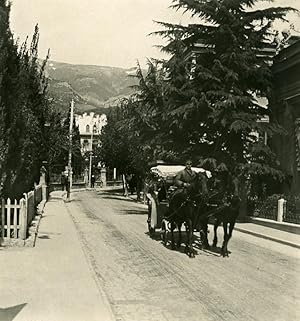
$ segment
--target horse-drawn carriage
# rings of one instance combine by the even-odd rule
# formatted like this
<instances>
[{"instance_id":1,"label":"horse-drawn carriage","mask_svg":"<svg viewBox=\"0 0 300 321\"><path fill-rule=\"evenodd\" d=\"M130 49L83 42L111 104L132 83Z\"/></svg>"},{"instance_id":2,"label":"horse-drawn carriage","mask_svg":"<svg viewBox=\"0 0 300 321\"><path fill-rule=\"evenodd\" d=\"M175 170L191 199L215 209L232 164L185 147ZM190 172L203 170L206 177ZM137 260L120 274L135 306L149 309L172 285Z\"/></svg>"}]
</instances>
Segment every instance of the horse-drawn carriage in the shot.
<instances>
[{"instance_id":1,"label":"horse-drawn carriage","mask_svg":"<svg viewBox=\"0 0 300 321\"><path fill-rule=\"evenodd\" d=\"M161 238L165 246L168 242L168 235L172 230L170 222L175 212L170 211L170 201L178 189L175 185L174 179L178 172L184 169L184 165L160 165L151 168L152 178L151 183L149 184L147 196L148 204L148 219L147 221L149 234L152 238L155 234L156 229L160 229ZM192 167L192 170L198 174L201 173L208 178L211 178L211 173L202 168ZM199 229L198 226L194 226L194 229ZM185 200L186 203L189 200ZM176 227L180 229L177 225Z\"/></svg>"},{"instance_id":2,"label":"horse-drawn carriage","mask_svg":"<svg viewBox=\"0 0 300 321\"><path fill-rule=\"evenodd\" d=\"M227 226L230 222L231 216L226 214L231 212L231 204L224 201L224 195L220 196L220 190L208 188L208 185L212 186L212 184L208 184L212 177L211 172L202 168L192 167L192 170L197 173L197 182L194 191L189 193L182 193L175 185L175 175L185 167L181 165L160 165L151 168L151 179L148 183L147 199L148 205L148 216L147 223L150 237L154 237L156 230L160 230L161 239L166 246L169 240L169 233L171 233L172 248L174 248L174 239L173 232L176 227L179 233L179 237L178 246L180 246L181 240L181 225L184 224L187 232L186 250L189 256L194 256L192 247L193 237L193 232L196 231L200 232L200 241L206 246L208 246L207 233L207 227L209 218L213 216L216 218L214 245L216 245L216 229L220 222ZM229 239L225 230L224 240L222 248L223 256L227 255L227 244L232 232L233 227L237 216L235 207L235 212L233 216L234 223L229 230ZM180 197L173 197L176 195ZM227 219L228 215L229 221Z\"/></svg>"}]
</instances>

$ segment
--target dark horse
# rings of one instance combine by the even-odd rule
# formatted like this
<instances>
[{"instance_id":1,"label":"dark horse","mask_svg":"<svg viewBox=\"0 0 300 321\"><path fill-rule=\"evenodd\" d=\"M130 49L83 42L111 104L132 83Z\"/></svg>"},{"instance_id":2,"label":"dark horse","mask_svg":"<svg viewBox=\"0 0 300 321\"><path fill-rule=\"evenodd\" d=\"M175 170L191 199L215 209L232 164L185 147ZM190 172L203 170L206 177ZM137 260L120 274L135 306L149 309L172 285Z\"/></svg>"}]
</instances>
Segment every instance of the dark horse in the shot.
<instances>
[{"instance_id":1,"label":"dark horse","mask_svg":"<svg viewBox=\"0 0 300 321\"><path fill-rule=\"evenodd\" d=\"M214 233L213 246L216 247L218 239L217 238L217 231L218 227L222 222L224 232L223 245L222 243L221 254L224 257L229 255L228 247L228 243L231 237L237 218L239 214L240 204L240 184L239 179L236 174L235 176L227 172L221 175L221 184L223 184L223 188L221 190L221 198L220 196L221 203L218 208L214 215L215 219L214 228Z\"/></svg>"},{"instance_id":2,"label":"dark horse","mask_svg":"<svg viewBox=\"0 0 300 321\"><path fill-rule=\"evenodd\" d=\"M191 183L189 188L185 189L181 188L177 189L170 198L169 205L169 209L168 213L165 218L170 224L172 249L175 249L174 231L177 226L179 234L178 240L177 247L180 247L181 243L181 227L183 223L185 225L187 238L186 239L186 245L185 250L189 257L194 257L194 252L192 244L193 240L193 233L197 220L197 216L199 212L197 209L200 203L205 199L208 192L207 185L207 178L205 173L198 173L195 180Z\"/></svg>"}]
</instances>

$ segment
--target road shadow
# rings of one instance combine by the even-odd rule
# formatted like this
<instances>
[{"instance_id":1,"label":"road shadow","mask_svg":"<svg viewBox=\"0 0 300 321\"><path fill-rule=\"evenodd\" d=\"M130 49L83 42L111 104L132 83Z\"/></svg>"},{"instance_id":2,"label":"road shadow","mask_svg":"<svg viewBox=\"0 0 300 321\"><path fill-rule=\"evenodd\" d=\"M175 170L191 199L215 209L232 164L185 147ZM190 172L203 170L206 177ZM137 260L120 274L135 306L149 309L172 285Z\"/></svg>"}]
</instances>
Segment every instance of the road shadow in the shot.
<instances>
[{"instance_id":1,"label":"road shadow","mask_svg":"<svg viewBox=\"0 0 300 321\"><path fill-rule=\"evenodd\" d=\"M38 236L39 239L49 239L51 238L47 235L41 235L43 236Z\"/></svg>"},{"instance_id":2,"label":"road shadow","mask_svg":"<svg viewBox=\"0 0 300 321\"><path fill-rule=\"evenodd\" d=\"M163 243L161 235L160 230L158 230L154 232L156 233L150 235L149 231L145 232L145 235L147 235L153 240L161 243L161 245L168 249L172 251L176 251L182 254L187 255L185 248L186 236L186 232L182 230L182 239L181 246L177 248L176 244L178 239L179 233L178 231L174 231L175 249L172 249L171 238L171 232L168 233L168 241L166 245ZM217 247L209 246L209 248L205 248L202 244L199 236L195 234L193 236L193 246L194 254L197 255L203 254L211 256L217 256L217 257L221 256L221 247ZM229 254L231 253L229 250Z\"/></svg>"},{"instance_id":3,"label":"road shadow","mask_svg":"<svg viewBox=\"0 0 300 321\"><path fill-rule=\"evenodd\" d=\"M117 214L122 215L147 215L148 213L149 212L145 209L137 210L138 209L134 210L124 209L123 210L119 210Z\"/></svg>"},{"instance_id":4,"label":"road shadow","mask_svg":"<svg viewBox=\"0 0 300 321\"><path fill-rule=\"evenodd\" d=\"M108 188L97 190L97 192L102 193L118 193L122 194L124 193L123 188L115 188L111 187L113 188Z\"/></svg>"},{"instance_id":5,"label":"road shadow","mask_svg":"<svg viewBox=\"0 0 300 321\"><path fill-rule=\"evenodd\" d=\"M6 308L0 308L0 320L3 321L11 321L15 319L15 318L27 304L28 303L23 303L25 304L21 304L14 306L13 306Z\"/></svg>"},{"instance_id":6,"label":"road shadow","mask_svg":"<svg viewBox=\"0 0 300 321\"><path fill-rule=\"evenodd\" d=\"M200 249L204 252L208 254L209 254L216 256L222 256L222 250L221 246L217 246L209 245L209 247L207 248L203 248L200 241L199 242L195 242L194 246L199 249ZM231 251L228 250L228 254L231 254Z\"/></svg>"},{"instance_id":7,"label":"road shadow","mask_svg":"<svg viewBox=\"0 0 300 321\"><path fill-rule=\"evenodd\" d=\"M100 195L102 199L113 200L118 200L126 202L135 203L139 203L134 200L130 198L128 198L122 195L118 194L109 194L103 195L104 194Z\"/></svg>"},{"instance_id":8,"label":"road shadow","mask_svg":"<svg viewBox=\"0 0 300 321\"><path fill-rule=\"evenodd\" d=\"M43 240L49 240L51 239L51 235L60 235L63 233L59 233L51 232L41 231L40 233L39 231L37 238Z\"/></svg>"},{"instance_id":9,"label":"road shadow","mask_svg":"<svg viewBox=\"0 0 300 321\"><path fill-rule=\"evenodd\" d=\"M54 202L58 200L62 200L64 198L61 196L50 196L50 197L47 202L50 202L48 203L53 202Z\"/></svg>"}]
</instances>

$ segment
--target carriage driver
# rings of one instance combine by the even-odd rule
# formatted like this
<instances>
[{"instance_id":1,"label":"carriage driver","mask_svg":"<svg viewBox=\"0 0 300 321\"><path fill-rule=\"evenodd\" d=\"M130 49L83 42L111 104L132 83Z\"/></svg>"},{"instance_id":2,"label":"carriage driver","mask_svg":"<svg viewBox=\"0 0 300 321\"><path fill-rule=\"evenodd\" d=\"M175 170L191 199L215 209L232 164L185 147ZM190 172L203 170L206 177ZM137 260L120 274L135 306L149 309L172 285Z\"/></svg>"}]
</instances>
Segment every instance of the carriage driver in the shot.
<instances>
[{"instance_id":1,"label":"carriage driver","mask_svg":"<svg viewBox=\"0 0 300 321\"><path fill-rule=\"evenodd\" d=\"M194 181L196 179L197 175L197 173L196 172L192 170L192 162L189 158L185 163L185 165L186 167L182 170L178 172L175 178L175 185L182 188L186 188L190 187L190 183Z\"/></svg>"}]
</instances>

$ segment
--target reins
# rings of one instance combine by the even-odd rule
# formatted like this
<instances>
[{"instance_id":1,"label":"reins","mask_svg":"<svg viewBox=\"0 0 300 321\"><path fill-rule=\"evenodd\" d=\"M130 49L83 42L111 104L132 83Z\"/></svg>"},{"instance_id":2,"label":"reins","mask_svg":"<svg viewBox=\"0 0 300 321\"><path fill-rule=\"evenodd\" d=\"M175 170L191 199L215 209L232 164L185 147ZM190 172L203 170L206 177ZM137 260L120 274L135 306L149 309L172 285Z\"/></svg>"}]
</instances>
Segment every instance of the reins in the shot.
<instances>
[{"instance_id":1,"label":"reins","mask_svg":"<svg viewBox=\"0 0 300 321\"><path fill-rule=\"evenodd\" d=\"M169 215L165 217L167 219L171 218L173 216L184 206L189 202L193 202L188 198L187 200L183 201L179 207Z\"/></svg>"}]
</instances>

